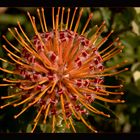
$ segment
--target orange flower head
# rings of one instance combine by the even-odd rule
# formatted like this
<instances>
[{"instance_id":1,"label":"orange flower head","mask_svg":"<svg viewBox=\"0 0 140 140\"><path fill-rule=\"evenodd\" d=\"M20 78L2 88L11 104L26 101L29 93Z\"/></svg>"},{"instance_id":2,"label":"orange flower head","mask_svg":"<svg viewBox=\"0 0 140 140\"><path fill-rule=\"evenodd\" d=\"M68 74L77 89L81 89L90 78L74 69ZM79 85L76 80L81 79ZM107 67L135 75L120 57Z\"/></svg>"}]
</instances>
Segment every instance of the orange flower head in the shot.
<instances>
[{"instance_id":1,"label":"orange flower head","mask_svg":"<svg viewBox=\"0 0 140 140\"><path fill-rule=\"evenodd\" d=\"M0 84L0 86L11 86L16 89L15 92L7 96L2 96L1 99L10 99L10 102L4 105L0 106L1 109L10 105L16 107L24 105L23 109L13 117L16 118L33 106L37 108L37 113L33 121L33 126L32 131L33 133L40 120L45 124L48 117L52 120L52 132L55 132L57 117L61 115L67 128L71 128L75 133L76 131L73 117L74 119L81 120L93 133L98 131L87 122L85 118L90 112L108 117L111 116L97 109L91 105L95 100L99 100L112 103L123 103L125 100L115 99L109 99L110 95L122 95L124 92L111 92L106 89L109 88L121 88L123 85L104 85L104 77L109 76L113 76L119 73L127 70L127 68L123 69L124 70L110 72L122 66L126 61L114 66L106 68L103 63L121 52L122 52L123 47L117 37L110 45L99 52L99 49L102 45L109 37L114 32L112 31L98 43L96 42L106 26L104 21L100 27L96 26L97 30L89 39L85 31L92 17L92 14L90 14L81 33L77 33L80 20L82 16L83 8L80 11L79 15L75 24L74 23L75 16L78 8L75 8L71 21L70 18L70 9L68 7L66 23L63 23L64 12L65 8L63 6L62 11L59 6L55 17L54 8L52 8L52 18L53 30L48 31L43 8L37 10L42 32L39 32L36 25L35 17L31 16L29 12L27 13L31 22L32 26L34 30L35 36L30 40L24 31L19 21L18 24L19 29L14 28L14 31L9 28L8 29L20 45L20 49L16 47L3 35L3 37L6 41L8 45L12 47L16 53L11 52L5 44L3 48L7 51L7 55L11 58L11 62L0 57L0 61L7 62L14 67L14 70L10 70L0 67L0 70L13 75L18 75L16 79L10 78L2 78L7 83Z\"/></svg>"}]
</instances>

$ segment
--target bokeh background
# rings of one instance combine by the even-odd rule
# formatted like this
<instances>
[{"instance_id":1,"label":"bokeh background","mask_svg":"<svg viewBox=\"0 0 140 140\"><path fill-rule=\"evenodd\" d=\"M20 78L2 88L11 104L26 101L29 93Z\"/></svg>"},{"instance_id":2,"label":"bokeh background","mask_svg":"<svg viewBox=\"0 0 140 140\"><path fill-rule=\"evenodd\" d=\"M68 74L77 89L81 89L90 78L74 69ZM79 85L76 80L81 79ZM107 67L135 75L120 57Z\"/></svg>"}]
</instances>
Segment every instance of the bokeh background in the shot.
<instances>
[{"instance_id":1,"label":"bokeh background","mask_svg":"<svg viewBox=\"0 0 140 140\"><path fill-rule=\"evenodd\" d=\"M122 98L126 101L124 104L109 104L105 103L101 106L98 104L94 104L97 108L102 108L103 111L111 113L112 118L107 119L103 117L92 114L88 116L87 121L93 125L101 132L110 132L115 133L122 132L120 133L140 132L140 70L140 8L138 7L108 8L110 7L85 7L79 26L78 31L80 32L90 12L93 12L93 17L90 22L88 26L87 31L92 31L92 30L96 24L100 25L104 19L107 25L102 37L106 36L113 28L114 32L109 39L108 42L111 41L118 36L125 47L122 54L114 57L106 64L104 64L108 66L116 64L124 60L128 60L128 63L123 67L128 67L129 70L120 74L116 77L112 77L107 79L108 84L115 82L122 81L124 85L123 90L125 93ZM8 31L7 28L12 28L17 26L17 20L19 20L22 26L29 37L32 38L34 34L31 24L27 16L27 10L33 15L37 16L36 7L16 7L14 8L0 7L0 57L7 58L6 53L2 48L2 44L6 42L2 38L3 33L13 43L18 46L13 37ZM13 119L13 115L17 113L19 109L11 107L8 107L0 110L0 132L8 133L13 132L30 132L32 126L30 122L31 122L34 113L34 109L29 110L17 119ZM75 121L77 131L81 133L90 132L81 122ZM51 30L52 27L51 14L51 8L46 8L46 17L48 26ZM50 132L50 125L48 124L44 126L40 124L37 128L37 132ZM0 95L6 95L9 89L6 87L0 87ZM63 123L59 120L61 125L57 132L71 132L68 130L64 129ZM4 73L0 71L0 83L2 83L2 78L4 77ZM8 64L0 62L1 67L5 67ZM65 12L64 20L66 20L66 14ZM3 99L0 104L4 103ZM38 28L40 29L39 23Z\"/></svg>"}]
</instances>

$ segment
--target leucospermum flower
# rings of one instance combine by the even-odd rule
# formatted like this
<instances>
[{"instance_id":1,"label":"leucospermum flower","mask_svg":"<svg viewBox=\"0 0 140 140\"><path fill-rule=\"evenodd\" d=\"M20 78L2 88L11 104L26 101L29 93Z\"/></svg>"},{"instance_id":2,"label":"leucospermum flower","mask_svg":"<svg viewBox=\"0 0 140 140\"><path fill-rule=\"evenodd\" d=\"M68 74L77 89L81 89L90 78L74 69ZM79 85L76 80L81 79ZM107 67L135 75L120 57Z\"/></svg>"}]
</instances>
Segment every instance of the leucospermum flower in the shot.
<instances>
[{"instance_id":1,"label":"leucospermum flower","mask_svg":"<svg viewBox=\"0 0 140 140\"><path fill-rule=\"evenodd\" d=\"M75 17L78 8L75 8L74 13L70 13L70 9L68 7L66 23L63 22L64 12L65 8L60 9L59 6L57 13L54 12L54 8L52 8L52 24L53 29L49 31L46 22L43 8L37 10L42 32L39 32L36 25L36 21L34 16L31 16L29 12L27 12L33 28L35 35L32 39L28 38L21 25L20 22L17 22L19 29L14 28L14 32L12 29L8 28L9 31L21 47L19 48L15 46L3 35L3 37L9 46L3 45L2 47L7 51L7 56L12 60L10 61L0 58L1 61L6 62L13 66L13 70L0 67L0 70L11 75L16 75L16 78L3 78L4 83L0 85L1 86L11 86L15 91L9 95L0 97L3 99L8 99L9 103L0 106L1 109L7 106L11 105L15 107L23 106L22 110L13 117L16 119L23 113L32 107L36 107L36 111L37 113L33 121L32 133L34 131L39 122L46 123L48 117L52 122L52 132L55 132L56 122L58 116L61 115L66 127L71 129L76 132L74 121L74 119L82 121L88 128L94 132L98 131L88 123L85 118L90 112L108 117L110 117L110 115L97 109L91 105L95 100L99 100L112 103L123 103L125 100L115 99L110 99L110 95L121 95L124 93L120 91L111 92L106 89L111 88L121 88L123 85L104 85L104 77L109 76L113 76L119 73L127 70L127 68L119 71L113 71L122 66L126 61L111 67L106 67L102 64L121 52L123 48L118 37L108 46L99 52L99 48L101 48L103 43L106 41L113 32L112 30L106 37L104 37L101 41L97 43L98 38L104 30L105 26L105 21L100 26L96 26L96 31L89 39L85 33L85 31L92 17L90 13L81 33L77 33L80 20L82 16L83 8L80 11L79 15L75 24L74 23ZM10 46L17 53L13 53L8 47ZM70 19L70 14L72 14L72 19Z\"/></svg>"}]
</instances>

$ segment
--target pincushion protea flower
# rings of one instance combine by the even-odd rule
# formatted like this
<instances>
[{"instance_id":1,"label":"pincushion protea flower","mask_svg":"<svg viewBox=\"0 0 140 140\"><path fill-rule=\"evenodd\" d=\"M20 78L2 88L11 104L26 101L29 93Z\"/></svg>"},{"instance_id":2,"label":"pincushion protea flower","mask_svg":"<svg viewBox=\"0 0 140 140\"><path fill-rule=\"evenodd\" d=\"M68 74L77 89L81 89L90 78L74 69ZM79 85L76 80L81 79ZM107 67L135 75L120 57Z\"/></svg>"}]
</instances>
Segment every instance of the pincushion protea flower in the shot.
<instances>
[{"instance_id":1,"label":"pincushion protea flower","mask_svg":"<svg viewBox=\"0 0 140 140\"><path fill-rule=\"evenodd\" d=\"M21 26L20 22L18 22L20 33L16 27L14 31L8 28L9 32L13 35L22 48L19 48L10 43L7 38L3 35L3 37L16 53L14 53L4 45L3 46L11 60L11 62L0 57L0 61L7 62L14 67L14 70L9 70L1 67L0 70L13 75L18 75L17 78L2 78L7 83L0 84L0 86L12 86L15 90L15 92L7 96L2 96L1 99L10 99L10 102L4 105L0 106L1 109L7 106L12 105L16 107L24 105L23 109L13 117L17 119L20 115L33 106L37 107L37 113L33 121L34 123L32 130L33 133L40 120L45 124L48 116L52 121L52 132L55 132L56 121L57 117L61 114L67 128L71 128L76 133L75 125L73 122L73 118L80 120L90 129L94 132L98 131L85 121L85 116L91 112L108 117L111 116L97 109L91 105L95 100L99 100L112 103L123 103L125 100L115 99L109 99L110 95L123 95L122 91L112 92L109 91L105 88L121 88L122 85L104 85L104 76L113 76L119 73L127 70L127 68L123 69L124 70L110 72L123 65L126 61L114 66L106 68L104 67L103 63L121 52L123 48L118 37L106 48L99 52L98 50L114 31L112 31L97 44L96 42L103 31L105 27L105 22L102 23L100 27L96 26L97 30L90 38L86 37L85 31L92 17L91 13L83 28L82 32L78 34L77 31L81 17L82 17L83 8L81 9L75 25L73 23L78 8L75 9L70 22L70 7L67 11L67 19L65 25L63 22L64 12L65 8L63 8L60 16L60 6L55 17L54 8L52 8L52 16L53 30L48 31L43 8L37 10L42 32L39 32L36 26L35 17L31 16L29 12L27 12L28 15L35 33L35 36L31 40L29 39Z\"/></svg>"}]
</instances>

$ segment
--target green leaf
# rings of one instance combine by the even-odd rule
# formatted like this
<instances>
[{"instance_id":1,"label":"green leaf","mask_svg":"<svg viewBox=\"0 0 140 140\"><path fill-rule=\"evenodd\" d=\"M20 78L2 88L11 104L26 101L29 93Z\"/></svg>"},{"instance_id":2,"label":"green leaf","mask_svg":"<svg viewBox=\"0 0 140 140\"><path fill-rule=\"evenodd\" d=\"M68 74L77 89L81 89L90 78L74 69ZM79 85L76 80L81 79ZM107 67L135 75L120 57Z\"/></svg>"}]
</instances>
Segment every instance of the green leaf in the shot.
<instances>
[{"instance_id":1,"label":"green leaf","mask_svg":"<svg viewBox=\"0 0 140 140\"><path fill-rule=\"evenodd\" d=\"M135 16L134 22L135 21L138 27L138 31L140 35L140 13L137 13ZM140 9L140 8L139 7L139 9Z\"/></svg>"},{"instance_id":2,"label":"green leaf","mask_svg":"<svg viewBox=\"0 0 140 140\"><path fill-rule=\"evenodd\" d=\"M3 75L0 75L0 78L3 78Z\"/></svg>"},{"instance_id":3,"label":"green leaf","mask_svg":"<svg viewBox=\"0 0 140 140\"><path fill-rule=\"evenodd\" d=\"M135 49L137 49L140 43L140 39L137 35L130 31L128 31L120 35L120 39L122 43L125 47L123 50L124 56L124 58L128 60L129 63L133 63L134 61L138 56L136 55L138 55L135 51Z\"/></svg>"},{"instance_id":4,"label":"green leaf","mask_svg":"<svg viewBox=\"0 0 140 140\"><path fill-rule=\"evenodd\" d=\"M75 128L77 133L89 133L91 131L82 123L84 122L78 121L73 122L75 123Z\"/></svg>"},{"instance_id":5,"label":"green leaf","mask_svg":"<svg viewBox=\"0 0 140 140\"><path fill-rule=\"evenodd\" d=\"M132 21L132 30L135 34L139 35L139 25L134 21Z\"/></svg>"},{"instance_id":6,"label":"green leaf","mask_svg":"<svg viewBox=\"0 0 140 140\"><path fill-rule=\"evenodd\" d=\"M47 128L48 130L47 124L40 124L40 128L43 133L47 132L45 131L47 130L48 132Z\"/></svg>"},{"instance_id":7,"label":"green leaf","mask_svg":"<svg viewBox=\"0 0 140 140\"><path fill-rule=\"evenodd\" d=\"M113 24L112 25L112 29L113 29L118 32L119 32L125 29L129 29L129 28L131 25L132 20L133 20L136 13L134 9L135 8L126 8L122 9L122 12L115 13L114 18Z\"/></svg>"},{"instance_id":8,"label":"green leaf","mask_svg":"<svg viewBox=\"0 0 140 140\"><path fill-rule=\"evenodd\" d=\"M32 125L30 124L29 123L26 129L26 133L30 133L32 130Z\"/></svg>"},{"instance_id":9,"label":"green leaf","mask_svg":"<svg viewBox=\"0 0 140 140\"><path fill-rule=\"evenodd\" d=\"M17 15L4 14L0 14L0 23L3 24L1 23L6 24L12 24L17 25L17 20L20 21L21 24L24 23L25 19L25 16Z\"/></svg>"},{"instance_id":10,"label":"green leaf","mask_svg":"<svg viewBox=\"0 0 140 140\"><path fill-rule=\"evenodd\" d=\"M138 90L140 91L140 71L136 71L134 75L135 79L135 84Z\"/></svg>"},{"instance_id":11,"label":"green leaf","mask_svg":"<svg viewBox=\"0 0 140 140\"><path fill-rule=\"evenodd\" d=\"M102 20L103 20L102 17L101 10L100 12L99 8L95 9L97 10L91 11L95 14L94 15L91 20L92 22L91 23L91 27L97 24L97 25L101 24Z\"/></svg>"},{"instance_id":12,"label":"green leaf","mask_svg":"<svg viewBox=\"0 0 140 140\"><path fill-rule=\"evenodd\" d=\"M131 83L127 85L125 89L125 91L127 95L126 100L127 98L126 103L131 106L133 105L134 106L140 107L140 90L137 89L139 88L135 87L137 86L133 84L135 83Z\"/></svg>"},{"instance_id":13,"label":"green leaf","mask_svg":"<svg viewBox=\"0 0 140 140\"><path fill-rule=\"evenodd\" d=\"M131 68L131 71L134 72L137 70L140 71L140 62L136 62L138 63L134 63Z\"/></svg>"},{"instance_id":14,"label":"green leaf","mask_svg":"<svg viewBox=\"0 0 140 140\"><path fill-rule=\"evenodd\" d=\"M137 51L136 56L137 54L137 59L140 63L140 45L138 46L137 47Z\"/></svg>"},{"instance_id":15,"label":"green leaf","mask_svg":"<svg viewBox=\"0 0 140 140\"><path fill-rule=\"evenodd\" d=\"M111 10L108 9L110 8L105 7L104 8L100 8L103 18L103 21L104 19L108 28L110 25L111 13L112 15Z\"/></svg>"}]
</instances>

